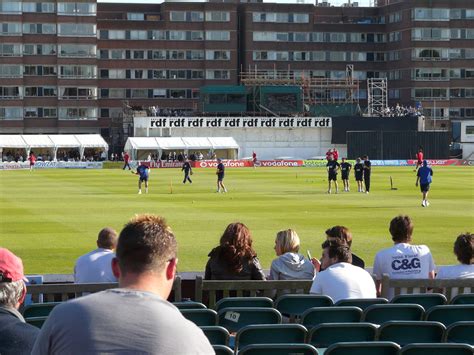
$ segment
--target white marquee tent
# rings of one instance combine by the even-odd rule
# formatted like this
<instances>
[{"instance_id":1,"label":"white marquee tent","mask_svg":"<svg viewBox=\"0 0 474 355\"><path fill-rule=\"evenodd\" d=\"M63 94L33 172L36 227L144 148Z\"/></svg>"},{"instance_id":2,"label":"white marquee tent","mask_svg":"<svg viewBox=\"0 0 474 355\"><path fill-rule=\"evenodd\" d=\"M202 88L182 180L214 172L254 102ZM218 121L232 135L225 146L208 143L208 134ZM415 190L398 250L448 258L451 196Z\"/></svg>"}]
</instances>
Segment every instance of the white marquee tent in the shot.
<instances>
[{"instance_id":1,"label":"white marquee tent","mask_svg":"<svg viewBox=\"0 0 474 355\"><path fill-rule=\"evenodd\" d=\"M88 135L0 135L0 154L10 149L24 149L27 156L31 150L40 149L51 151L54 160L56 160L57 152L59 148L77 148L79 151L81 159L83 158L85 149L90 148L96 148L102 150L107 154L108 149L108 145L102 137L98 134L92 134Z\"/></svg>"},{"instance_id":2,"label":"white marquee tent","mask_svg":"<svg viewBox=\"0 0 474 355\"><path fill-rule=\"evenodd\" d=\"M163 153L175 151L176 152L183 152L189 155L194 152L202 152L203 154L209 151L218 152L221 157L234 159L238 157L239 146L233 137L128 137L124 150L130 153L133 159L145 159L148 154L157 154L160 158Z\"/></svg>"}]
</instances>

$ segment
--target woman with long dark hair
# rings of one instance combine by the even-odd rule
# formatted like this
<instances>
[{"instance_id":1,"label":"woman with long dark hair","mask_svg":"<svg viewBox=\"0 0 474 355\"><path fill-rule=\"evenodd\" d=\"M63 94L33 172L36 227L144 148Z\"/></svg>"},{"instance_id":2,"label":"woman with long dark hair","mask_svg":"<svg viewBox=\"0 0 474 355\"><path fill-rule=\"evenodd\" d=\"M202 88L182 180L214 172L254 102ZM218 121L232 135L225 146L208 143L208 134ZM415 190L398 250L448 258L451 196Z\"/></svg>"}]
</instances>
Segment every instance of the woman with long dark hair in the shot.
<instances>
[{"instance_id":1,"label":"woman with long dark hair","mask_svg":"<svg viewBox=\"0 0 474 355\"><path fill-rule=\"evenodd\" d=\"M265 276L263 272L256 253L252 247L252 238L249 229L243 223L238 222L229 224L220 239L220 245L212 250L208 255L210 258L207 263L205 273L205 279L214 280L265 280Z\"/></svg>"}]
</instances>

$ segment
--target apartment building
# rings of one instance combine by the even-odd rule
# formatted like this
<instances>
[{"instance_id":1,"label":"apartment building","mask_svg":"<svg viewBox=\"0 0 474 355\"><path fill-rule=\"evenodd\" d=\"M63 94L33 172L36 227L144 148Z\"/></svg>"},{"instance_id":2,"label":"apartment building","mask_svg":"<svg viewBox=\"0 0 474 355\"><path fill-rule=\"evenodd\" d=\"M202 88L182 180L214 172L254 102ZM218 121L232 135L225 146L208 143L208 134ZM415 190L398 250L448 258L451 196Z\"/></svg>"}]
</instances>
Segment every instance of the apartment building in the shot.
<instances>
[{"instance_id":1,"label":"apartment building","mask_svg":"<svg viewBox=\"0 0 474 355\"><path fill-rule=\"evenodd\" d=\"M314 78L345 79L347 64L354 64L354 78L360 80L360 88L356 94L362 107L367 105L367 88L365 83L368 78L388 78L389 105L421 103L427 115L439 119L461 119L474 117L474 2L470 0L383 0L376 7L332 6L251 2L166 2L159 4L102 3L91 0L59 1L12 1L0 1L0 133L101 133L107 140L122 134L123 116L133 106L146 107L155 106L162 110L199 111L199 89L207 85L238 85L241 71L255 70L288 71L293 75ZM320 94L337 98L337 89Z\"/></svg>"}]
</instances>

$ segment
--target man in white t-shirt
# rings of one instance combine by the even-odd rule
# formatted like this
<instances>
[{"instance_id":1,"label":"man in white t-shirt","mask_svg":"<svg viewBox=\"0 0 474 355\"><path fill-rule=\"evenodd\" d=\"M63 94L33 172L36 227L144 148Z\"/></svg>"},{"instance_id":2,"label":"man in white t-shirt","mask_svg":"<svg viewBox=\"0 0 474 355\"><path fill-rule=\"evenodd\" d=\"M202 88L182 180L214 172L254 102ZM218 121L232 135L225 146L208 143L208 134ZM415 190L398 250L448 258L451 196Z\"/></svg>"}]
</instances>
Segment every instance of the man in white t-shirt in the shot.
<instances>
[{"instance_id":1,"label":"man in white t-shirt","mask_svg":"<svg viewBox=\"0 0 474 355\"><path fill-rule=\"evenodd\" d=\"M466 233L458 236L455 242L454 247L454 252L460 264L456 265L446 266L440 268L435 278L442 279L457 279L474 278L474 234L470 233Z\"/></svg>"},{"instance_id":2,"label":"man in white t-shirt","mask_svg":"<svg viewBox=\"0 0 474 355\"><path fill-rule=\"evenodd\" d=\"M98 248L78 258L74 268L74 277L75 283L110 283L117 282L117 278L113 275L111 263L116 254L112 251L116 248L118 237L116 231L111 228L107 227L99 232L97 243Z\"/></svg>"},{"instance_id":3,"label":"man in white t-shirt","mask_svg":"<svg viewBox=\"0 0 474 355\"><path fill-rule=\"evenodd\" d=\"M389 230L395 245L389 248L380 251L376 254L374 263L373 272L376 278L377 290L379 296L382 291L382 286L381 282L383 274L388 274L391 279L423 279L434 278L435 266L430 250L426 245L411 245L412 237L414 226L409 216L404 216L400 215L392 219ZM387 295L390 299L395 295L392 288Z\"/></svg>"},{"instance_id":4,"label":"man in white t-shirt","mask_svg":"<svg viewBox=\"0 0 474 355\"><path fill-rule=\"evenodd\" d=\"M336 241L327 241L322 244L323 252L320 265L316 259L312 259L316 269L318 271L315 277L309 293L326 295L330 297L336 302L342 299L357 298L376 298L376 293L375 284L370 274L362 268L352 265L352 257L350 249L348 245L339 243ZM321 266L325 271L319 272Z\"/></svg>"}]
</instances>

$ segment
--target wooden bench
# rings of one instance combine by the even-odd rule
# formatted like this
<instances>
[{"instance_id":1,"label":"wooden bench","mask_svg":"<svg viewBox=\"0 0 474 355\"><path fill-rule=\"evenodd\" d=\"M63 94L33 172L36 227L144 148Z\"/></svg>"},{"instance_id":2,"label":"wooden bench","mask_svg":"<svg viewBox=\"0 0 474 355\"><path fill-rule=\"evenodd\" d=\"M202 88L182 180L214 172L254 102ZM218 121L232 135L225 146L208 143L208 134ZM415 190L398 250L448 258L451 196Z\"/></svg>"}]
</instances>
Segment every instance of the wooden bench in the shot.
<instances>
[{"instance_id":1,"label":"wooden bench","mask_svg":"<svg viewBox=\"0 0 474 355\"><path fill-rule=\"evenodd\" d=\"M312 284L312 280L270 280L266 281L256 280L204 280L202 276L197 276L195 284L195 301L199 302L203 302L203 294L208 294L208 308L214 308L217 301L217 294L222 294L223 297L235 296L240 297L247 295L252 297L257 296L277 297L283 293L309 293Z\"/></svg>"},{"instance_id":2,"label":"wooden bench","mask_svg":"<svg viewBox=\"0 0 474 355\"><path fill-rule=\"evenodd\" d=\"M384 274L382 278L382 297L387 298L389 295L389 289L393 287L395 295L404 294L422 293L435 292L444 294L449 301L458 294L463 293L474 293L474 279L390 279L388 275Z\"/></svg>"},{"instance_id":3,"label":"wooden bench","mask_svg":"<svg viewBox=\"0 0 474 355\"><path fill-rule=\"evenodd\" d=\"M118 287L118 283L99 283L81 284L68 283L64 284L50 284L28 285L27 288L27 294L31 294L33 302L38 302L41 294L43 298L43 302L63 302L75 298L80 297L86 294L98 292L109 289ZM173 301L177 302L182 300L181 287L181 279L178 275L174 281L172 290L174 295L173 297Z\"/></svg>"}]
</instances>

